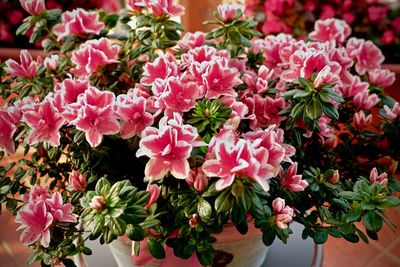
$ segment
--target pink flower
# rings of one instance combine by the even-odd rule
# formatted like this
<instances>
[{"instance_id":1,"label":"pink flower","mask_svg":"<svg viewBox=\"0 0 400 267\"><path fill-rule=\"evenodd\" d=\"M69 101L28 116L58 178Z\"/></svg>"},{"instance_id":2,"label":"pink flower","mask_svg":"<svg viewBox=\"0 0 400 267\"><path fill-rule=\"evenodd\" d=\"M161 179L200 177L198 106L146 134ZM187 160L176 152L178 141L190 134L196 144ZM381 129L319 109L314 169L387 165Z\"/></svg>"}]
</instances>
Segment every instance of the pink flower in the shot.
<instances>
[{"instance_id":1,"label":"pink flower","mask_svg":"<svg viewBox=\"0 0 400 267\"><path fill-rule=\"evenodd\" d=\"M382 115L392 121L394 121L399 115L400 117L400 106L399 102L396 101L391 109L388 105L384 105L383 107L383 111L384 111Z\"/></svg>"},{"instance_id":2,"label":"pink flower","mask_svg":"<svg viewBox=\"0 0 400 267\"><path fill-rule=\"evenodd\" d=\"M390 9L386 6L377 6L373 5L368 8L368 18L373 22L379 21L380 20L384 18L387 14L389 10Z\"/></svg>"},{"instance_id":3,"label":"pink flower","mask_svg":"<svg viewBox=\"0 0 400 267\"><path fill-rule=\"evenodd\" d=\"M72 171L69 177L69 183L74 191L83 191L86 186L87 182L87 179L85 175L78 172L74 170L75 171Z\"/></svg>"},{"instance_id":4,"label":"pink flower","mask_svg":"<svg viewBox=\"0 0 400 267\"><path fill-rule=\"evenodd\" d=\"M369 83L361 81L360 77L358 76L352 76L351 80L352 79L350 84L344 84L344 86L343 87L339 87L340 92L342 93L343 97L353 97L359 93L366 92L368 92Z\"/></svg>"},{"instance_id":5,"label":"pink flower","mask_svg":"<svg viewBox=\"0 0 400 267\"><path fill-rule=\"evenodd\" d=\"M4 148L7 152L9 154L13 154L15 151L15 145L13 136L17 129L15 125L11 123L8 114L5 112L0 111L0 148Z\"/></svg>"},{"instance_id":6,"label":"pink flower","mask_svg":"<svg viewBox=\"0 0 400 267\"><path fill-rule=\"evenodd\" d=\"M368 72L368 75L370 83L378 86L384 88L391 86L395 81L396 80L395 73L390 71L386 69L375 69L373 70Z\"/></svg>"},{"instance_id":7,"label":"pink flower","mask_svg":"<svg viewBox=\"0 0 400 267\"><path fill-rule=\"evenodd\" d=\"M313 83L315 88L319 88L319 87L324 85L327 84L341 83L339 76L332 73L331 71L331 67L330 66L326 66L320 71L319 71Z\"/></svg>"},{"instance_id":8,"label":"pink flower","mask_svg":"<svg viewBox=\"0 0 400 267\"><path fill-rule=\"evenodd\" d=\"M31 15L38 16L42 15L45 9L45 5L44 0L20 0L20 3L23 8Z\"/></svg>"},{"instance_id":9,"label":"pink flower","mask_svg":"<svg viewBox=\"0 0 400 267\"><path fill-rule=\"evenodd\" d=\"M170 77L167 81L165 91L162 97L162 101L164 102L165 106L165 114L168 116L172 115L175 112L181 113L186 112L193 108L196 103L196 101L199 97L200 89L198 85L194 82L181 82L178 78L174 77Z\"/></svg>"},{"instance_id":10,"label":"pink flower","mask_svg":"<svg viewBox=\"0 0 400 267\"><path fill-rule=\"evenodd\" d=\"M69 36L74 35L78 36L93 35L98 35L104 27L104 23L99 21L99 16L97 12L89 12L81 8L79 8L71 11L67 11L63 13L61 18L61 22L53 27L52 31L57 37L57 41L60 41Z\"/></svg>"},{"instance_id":11,"label":"pink flower","mask_svg":"<svg viewBox=\"0 0 400 267\"><path fill-rule=\"evenodd\" d=\"M154 184L149 184L148 183L147 190L150 194L150 198L148 202L145 206L144 208L147 209L149 208L156 202L160 195L160 189L158 185Z\"/></svg>"},{"instance_id":12,"label":"pink flower","mask_svg":"<svg viewBox=\"0 0 400 267\"><path fill-rule=\"evenodd\" d=\"M182 179L186 179L189 175L190 169L188 159L190 156L193 146L192 141L195 141L191 136L189 141L186 128L191 128L190 131L197 134L197 130L193 127L189 125L175 127L172 125L164 124L166 120L166 117L160 121L159 129L151 127L147 127L142 134L142 138L139 144L139 149L137 152L137 157L146 156L150 158L145 168L145 178L151 180L161 180L169 171L175 178Z\"/></svg>"},{"instance_id":13,"label":"pink flower","mask_svg":"<svg viewBox=\"0 0 400 267\"><path fill-rule=\"evenodd\" d=\"M148 6L151 10L154 15L159 16L165 15L174 16L181 16L185 13L185 8L181 5L177 4L177 0L149 0L148 2Z\"/></svg>"},{"instance_id":14,"label":"pink flower","mask_svg":"<svg viewBox=\"0 0 400 267\"><path fill-rule=\"evenodd\" d=\"M294 0L266 0L264 6L264 10L268 12L270 11L274 13L275 14L280 15L284 13L286 11L284 10L290 9L292 8L295 2Z\"/></svg>"},{"instance_id":15,"label":"pink flower","mask_svg":"<svg viewBox=\"0 0 400 267\"><path fill-rule=\"evenodd\" d=\"M297 162L296 162L289 167L285 178L284 175L285 175L282 170L281 175L281 182L285 188L286 187L289 190L293 192L297 192L302 191L309 185L307 181L303 180L302 179L302 175L295 174L297 173Z\"/></svg>"},{"instance_id":16,"label":"pink flower","mask_svg":"<svg viewBox=\"0 0 400 267\"><path fill-rule=\"evenodd\" d=\"M236 69L232 69L228 67L224 67L220 60L213 60L208 67L206 72L202 75L205 86L207 90L206 93L206 97L210 99L217 98L223 95L237 97L237 92L233 88L233 87L243 83L239 77L239 73Z\"/></svg>"},{"instance_id":17,"label":"pink flower","mask_svg":"<svg viewBox=\"0 0 400 267\"><path fill-rule=\"evenodd\" d=\"M117 134L120 130L120 125L117 119L117 116L112 107L115 97L114 93L107 91L101 91L96 88L91 87L78 97L78 103L79 107L76 119L70 122L70 124L75 125L78 130L85 132L86 139L91 146L94 147L98 146L101 142L104 135L108 135Z\"/></svg>"},{"instance_id":18,"label":"pink flower","mask_svg":"<svg viewBox=\"0 0 400 267\"><path fill-rule=\"evenodd\" d=\"M368 91L363 91L361 92L356 94L353 99L353 103L357 108L365 110L369 110L375 106L379 101L379 97L375 94L369 94Z\"/></svg>"},{"instance_id":19,"label":"pink flower","mask_svg":"<svg viewBox=\"0 0 400 267\"><path fill-rule=\"evenodd\" d=\"M373 70L380 67L384 60L384 57L380 49L370 41L366 41L362 39L359 39L352 37L347 42L346 48L350 57L356 60L356 64L355 67L358 74L363 75L368 71Z\"/></svg>"},{"instance_id":20,"label":"pink flower","mask_svg":"<svg viewBox=\"0 0 400 267\"><path fill-rule=\"evenodd\" d=\"M372 114L365 116L365 115L364 111L361 110L354 114L352 124L354 127L360 130L364 129L365 128L372 123Z\"/></svg>"},{"instance_id":21,"label":"pink flower","mask_svg":"<svg viewBox=\"0 0 400 267\"><path fill-rule=\"evenodd\" d=\"M65 104L71 104L76 102L78 98L78 96L86 91L89 87L89 81L87 80L73 79L68 78L59 83L58 82L55 86L54 91L59 92L64 100Z\"/></svg>"},{"instance_id":22,"label":"pink flower","mask_svg":"<svg viewBox=\"0 0 400 267\"><path fill-rule=\"evenodd\" d=\"M383 34L379 39L379 41L383 43L384 44L392 44L396 39L396 33L392 30L386 30Z\"/></svg>"},{"instance_id":23,"label":"pink flower","mask_svg":"<svg viewBox=\"0 0 400 267\"><path fill-rule=\"evenodd\" d=\"M370 172L370 178L369 176L370 183L380 183L383 187L387 187L388 183L387 173L385 172L384 172L379 175L377 169L374 167Z\"/></svg>"},{"instance_id":24,"label":"pink flower","mask_svg":"<svg viewBox=\"0 0 400 267\"><path fill-rule=\"evenodd\" d=\"M6 66L4 69L8 74L18 77L27 78L34 78L37 74L38 62L34 61L28 50L21 50L20 55L20 59L21 63L20 64L15 61L16 60L10 59L9 59L5 62Z\"/></svg>"},{"instance_id":25,"label":"pink flower","mask_svg":"<svg viewBox=\"0 0 400 267\"><path fill-rule=\"evenodd\" d=\"M161 79L165 79L171 76L178 76L178 66L176 62L174 57L170 54L165 54L158 57L153 62L149 62L145 64L144 69L143 76L141 79L141 84L146 85L152 85L155 80L159 78Z\"/></svg>"},{"instance_id":26,"label":"pink flower","mask_svg":"<svg viewBox=\"0 0 400 267\"><path fill-rule=\"evenodd\" d=\"M53 71L57 69L59 63L59 59L58 55L55 54L45 58L44 63L45 67L48 69Z\"/></svg>"},{"instance_id":27,"label":"pink flower","mask_svg":"<svg viewBox=\"0 0 400 267\"><path fill-rule=\"evenodd\" d=\"M42 201L44 201L52 196L51 195L50 191L47 188L39 186L40 185L35 185L30 191L29 193L21 195L21 199L25 202L27 202L24 204L34 203L32 204Z\"/></svg>"},{"instance_id":28,"label":"pink flower","mask_svg":"<svg viewBox=\"0 0 400 267\"><path fill-rule=\"evenodd\" d=\"M285 206L285 200L281 198L277 197L272 203L273 209L275 216L275 222L278 228L282 229L286 229L288 226L288 222L289 224L292 220L294 216L294 211L291 207L287 206Z\"/></svg>"},{"instance_id":29,"label":"pink flower","mask_svg":"<svg viewBox=\"0 0 400 267\"><path fill-rule=\"evenodd\" d=\"M52 216L55 221L74 222L78 220L72 215L71 214L74 209L74 206L70 203L63 204L63 200L60 192L54 192L51 197L51 198L46 199L46 203L49 211L52 215Z\"/></svg>"},{"instance_id":30,"label":"pink flower","mask_svg":"<svg viewBox=\"0 0 400 267\"><path fill-rule=\"evenodd\" d=\"M26 140L30 145L36 144L40 142L46 142L52 146L60 146L60 133L59 131L65 122L63 118L55 107L53 103L48 101L44 101L36 106L35 110L29 111L23 114L23 120L31 129L31 130Z\"/></svg>"},{"instance_id":31,"label":"pink flower","mask_svg":"<svg viewBox=\"0 0 400 267\"><path fill-rule=\"evenodd\" d=\"M333 41L339 44L344 42L351 34L351 29L349 25L345 21L333 18L328 18L330 19L316 21L315 26L315 30L309 34L309 38L320 42Z\"/></svg>"},{"instance_id":32,"label":"pink flower","mask_svg":"<svg viewBox=\"0 0 400 267\"><path fill-rule=\"evenodd\" d=\"M39 240L42 246L47 248L50 243L50 227L53 222L53 217L51 213L47 212L46 206L44 201L39 201L37 202L32 202L29 206L27 205L20 209L17 214L15 221L22 225L17 229L24 229L21 235L20 240L25 244L31 244Z\"/></svg>"},{"instance_id":33,"label":"pink flower","mask_svg":"<svg viewBox=\"0 0 400 267\"><path fill-rule=\"evenodd\" d=\"M335 16L335 10L333 6L331 5L322 5L321 8L321 13L319 19L324 19L331 18Z\"/></svg>"},{"instance_id":34,"label":"pink flower","mask_svg":"<svg viewBox=\"0 0 400 267\"><path fill-rule=\"evenodd\" d=\"M196 169L191 169L190 172L188 179L186 179L186 181L190 187L193 187L196 191L201 192L207 187L209 179L208 178L204 173L201 168L194 168Z\"/></svg>"},{"instance_id":35,"label":"pink flower","mask_svg":"<svg viewBox=\"0 0 400 267\"><path fill-rule=\"evenodd\" d=\"M81 45L78 50L73 50L71 60L78 67L70 71L79 76L86 77L90 76L94 72L95 72L101 67L112 63L116 63L119 50L118 46L112 44L110 40L106 38L100 38L102 39L88 41Z\"/></svg>"},{"instance_id":36,"label":"pink flower","mask_svg":"<svg viewBox=\"0 0 400 267\"><path fill-rule=\"evenodd\" d=\"M400 32L400 17L398 17L394 18L391 22L391 26L392 25L396 32Z\"/></svg>"},{"instance_id":37,"label":"pink flower","mask_svg":"<svg viewBox=\"0 0 400 267\"><path fill-rule=\"evenodd\" d=\"M217 6L217 11L219 16L221 20L222 21L226 23L231 21L240 13L244 14L244 12L245 6L241 5L242 4L231 3L229 4L221 4ZM242 15L241 18L243 17Z\"/></svg>"},{"instance_id":38,"label":"pink flower","mask_svg":"<svg viewBox=\"0 0 400 267\"><path fill-rule=\"evenodd\" d=\"M127 139L131 138L136 135L140 136L141 132L148 126L152 125L154 120L152 115L148 112L146 112L146 99L140 95L138 89L130 90L126 95L118 95L116 105L116 113L121 120L122 120L120 134L123 139Z\"/></svg>"},{"instance_id":39,"label":"pink flower","mask_svg":"<svg viewBox=\"0 0 400 267\"><path fill-rule=\"evenodd\" d=\"M179 48L186 51L194 48L199 47L206 43L206 39L205 38L206 34L203 32L198 31L193 33L189 32L185 33L181 39L178 43Z\"/></svg>"},{"instance_id":40,"label":"pink flower","mask_svg":"<svg viewBox=\"0 0 400 267\"><path fill-rule=\"evenodd\" d=\"M148 0L128 0L127 3L132 10L137 13L141 13L141 12L143 8L148 6Z\"/></svg>"}]
</instances>

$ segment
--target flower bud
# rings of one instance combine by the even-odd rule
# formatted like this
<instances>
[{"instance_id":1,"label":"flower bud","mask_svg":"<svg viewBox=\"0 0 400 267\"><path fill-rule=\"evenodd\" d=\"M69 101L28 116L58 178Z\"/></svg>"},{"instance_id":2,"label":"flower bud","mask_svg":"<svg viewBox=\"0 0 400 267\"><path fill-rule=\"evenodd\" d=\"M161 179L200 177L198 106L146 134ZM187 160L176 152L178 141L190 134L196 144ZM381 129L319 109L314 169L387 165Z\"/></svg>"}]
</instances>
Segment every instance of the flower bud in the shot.
<instances>
[{"instance_id":1,"label":"flower bud","mask_svg":"<svg viewBox=\"0 0 400 267\"><path fill-rule=\"evenodd\" d=\"M99 211L103 210L106 206L106 200L101 196L94 196L89 206L93 209L97 211Z\"/></svg>"},{"instance_id":2,"label":"flower bud","mask_svg":"<svg viewBox=\"0 0 400 267\"><path fill-rule=\"evenodd\" d=\"M195 228L198 222L200 217L199 216L198 214L194 214L190 216L189 223L190 228Z\"/></svg>"},{"instance_id":3,"label":"flower bud","mask_svg":"<svg viewBox=\"0 0 400 267\"><path fill-rule=\"evenodd\" d=\"M20 3L23 8L24 9L31 15L39 16L42 15L45 9L45 5L44 0L20 0Z\"/></svg>"},{"instance_id":4,"label":"flower bud","mask_svg":"<svg viewBox=\"0 0 400 267\"><path fill-rule=\"evenodd\" d=\"M58 55L52 55L44 59L44 64L46 68L53 71L57 69L59 61L59 59Z\"/></svg>"},{"instance_id":5,"label":"flower bud","mask_svg":"<svg viewBox=\"0 0 400 267\"><path fill-rule=\"evenodd\" d=\"M207 187L208 183L208 178L203 172L201 168L196 168L198 169L194 169L190 170L189 176L186 180L189 186L193 187L196 191L201 192Z\"/></svg>"},{"instance_id":6,"label":"flower bud","mask_svg":"<svg viewBox=\"0 0 400 267\"><path fill-rule=\"evenodd\" d=\"M147 191L150 193L150 197L149 201L145 206L144 208L148 209L151 205L155 203L160 195L160 189L157 185L153 184L149 184L147 187Z\"/></svg>"},{"instance_id":7,"label":"flower bud","mask_svg":"<svg viewBox=\"0 0 400 267\"><path fill-rule=\"evenodd\" d=\"M340 177L339 172L338 170L335 170L333 175L332 176L328 178L329 183L334 184L336 184L338 182Z\"/></svg>"},{"instance_id":8,"label":"flower bud","mask_svg":"<svg viewBox=\"0 0 400 267\"><path fill-rule=\"evenodd\" d=\"M75 192L76 191L84 191L82 190L86 187L87 181L87 180L86 176L76 171L74 171L70 174L69 179L69 183Z\"/></svg>"}]
</instances>

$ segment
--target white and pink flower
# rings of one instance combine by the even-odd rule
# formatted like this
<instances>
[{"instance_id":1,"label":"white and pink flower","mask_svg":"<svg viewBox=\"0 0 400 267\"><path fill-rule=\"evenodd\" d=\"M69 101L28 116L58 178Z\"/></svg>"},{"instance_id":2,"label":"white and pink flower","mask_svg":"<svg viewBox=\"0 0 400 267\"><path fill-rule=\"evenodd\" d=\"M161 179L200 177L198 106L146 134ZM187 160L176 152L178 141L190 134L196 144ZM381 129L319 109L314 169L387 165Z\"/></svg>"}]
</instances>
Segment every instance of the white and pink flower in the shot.
<instances>
[{"instance_id":1,"label":"white and pink flower","mask_svg":"<svg viewBox=\"0 0 400 267\"><path fill-rule=\"evenodd\" d=\"M288 227L288 223L290 223L293 219L294 215L294 211L291 207L287 206L286 207L285 201L284 199L277 197L279 198L274 199L272 203L273 210L275 215L275 222L278 228L282 229L286 229Z\"/></svg>"},{"instance_id":2,"label":"white and pink flower","mask_svg":"<svg viewBox=\"0 0 400 267\"><path fill-rule=\"evenodd\" d=\"M96 35L100 34L101 30L103 30L105 26L104 23L99 21L99 14L96 12L89 12L81 8L70 11L63 12L61 19L61 23L54 26L52 30L57 37L57 41L60 41L69 36L76 35L74 36Z\"/></svg>"},{"instance_id":3,"label":"white and pink flower","mask_svg":"<svg viewBox=\"0 0 400 267\"><path fill-rule=\"evenodd\" d=\"M31 15L38 16L42 15L45 10L45 4L44 0L20 0L20 3L23 8L24 9Z\"/></svg>"},{"instance_id":4,"label":"white and pink flower","mask_svg":"<svg viewBox=\"0 0 400 267\"><path fill-rule=\"evenodd\" d=\"M309 38L310 38L319 42L335 41L338 45L342 43L350 36L351 32L351 27L343 20L332 18L322 20L317 20L315 23L315 30L309 34Z\"/></svg>"},{"instance_id":5,"label":"white and pink flower","mask_svg":"<svg viewBox=\"0 0 400 267\"><path fill-rule=\"evenodd\" d=\"M384 88L391 86L395 81L396 80L395 73L390 71L391 70L383 69L373 69L375 70L368 71L369 82L374 85Z\"/></svg>"},{"instance_id":6,"label":"white and pink flower","mask_svg":"<svg viewBox=\"0 0 400 267\"><path fill-rule=\"evenodd\" d=\"M20 55L20 59L21 63L19 63L12 59L8 59L5 63L6 64L5 71L9 74L17 77L26 78L34 78L37 74L37 69L39 65L32 57L28 51L29 50L21 50Z\"/></svg>"},{"instance_id":7,"label":"white and pink flower","mask_svg":"<svg viewBox=\"0 0 400 267\"><path fill-rule=\"evenodd\" d=\"M386 172L380 173L379 175L377 170L375 167L370 171L370 175L369 179L370 183L378 183L382 185L383 187L387 187L388 183L388 177Z\"/></svg>"},{"instance_id":8,"label":"white and pink flower","mask_svg":"<svg viewBox=\"0 0 400 267\"><path fill-rule=\"evenodd\" d=\"M286 176L282 168L280 177L281 179L281 183L284 187L293 192L297 192L302 191L309 185L307 181L306 180L302 180L302 175L298 174L295 173L297 173L297 169L298 163L296 162L289 167Z\"/></svg>"}]
</instances>

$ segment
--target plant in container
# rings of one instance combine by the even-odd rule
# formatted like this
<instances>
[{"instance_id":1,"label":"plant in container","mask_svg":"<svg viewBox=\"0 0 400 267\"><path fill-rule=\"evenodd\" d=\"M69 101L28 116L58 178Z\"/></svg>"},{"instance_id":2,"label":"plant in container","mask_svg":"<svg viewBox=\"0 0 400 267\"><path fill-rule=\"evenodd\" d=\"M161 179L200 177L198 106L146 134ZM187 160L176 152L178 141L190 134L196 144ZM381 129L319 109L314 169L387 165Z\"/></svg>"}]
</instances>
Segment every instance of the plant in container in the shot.
<instances>
[{"instance_id":1,"label":"plant in container","mask_svg":"<svg viewBox=\"0 0 400 267\"><path fill-rule=\"evenodd\" d=\"M380 68L384 58L380 50L370 41L349 37L348 24L335 19L332 27L317 27L307 42L286 34L272 35L262 38L255 29L257 22L244 15L244 7L237 4L219 5L214 21L205 22L215 26L211 32L184 33L182 26L170 17L182 15L185 9L173 0L163 1L131 0L121 14L107 14L79 9L62 13L58 9L45 9L43 0L20 0L23 5L40 10L31 14L18 29L22 33L34 25L33 41L45 37L43 44L46 58L34 58L23 49L19 61L10 59L2 63L0 93L7 102L0 108L0 146L6 151L0 153L3 160L15 153L21 153L21 159L0 168L0 202L15 215L21 230L21 241L33 250L28 262L40 261L42 266L75 265L70 256L92 253L84 242L89 239L112 245L114 254L126 257L117 261L122 265L147 266L190 263L194 266L209 266L222 259L234 266L260 266L267 247L277 238L285 242L291 233L290 221L304 225L303 238L311 237L318 245L327 241L328 235L354 242L376 239L384 223L393 226L385 211L400 204L394 193L400 189L395 176L400 148L400 106L383 89L394 82L393 73ZM121 252L127 239L132 245L132 257ZM126 33L116 36L114 29L119 21Z\"/></svg>"}]
</instances>

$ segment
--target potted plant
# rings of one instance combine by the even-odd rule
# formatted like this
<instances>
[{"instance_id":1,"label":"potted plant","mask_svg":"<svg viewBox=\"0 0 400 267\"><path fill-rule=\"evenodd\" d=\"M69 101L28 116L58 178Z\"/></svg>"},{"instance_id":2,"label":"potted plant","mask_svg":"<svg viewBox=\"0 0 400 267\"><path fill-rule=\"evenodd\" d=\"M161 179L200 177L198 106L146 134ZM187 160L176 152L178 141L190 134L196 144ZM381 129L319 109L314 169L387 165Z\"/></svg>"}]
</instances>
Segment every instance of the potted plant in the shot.
<instances>
[{"instance_id":1,"label":"potted plant","mask_svg":"<svg viewBox=\"0 0 400 267\"><path fill-rule=\"evenodd\" d=\"M285 242L291 233L290 222L294 220L304 225L303 238L311 237L318 244L325 243L329 235L355 242L377 239L383 223L391 224L384 211L399 204L399 199L393 195L399 188L395 175L399 158L400 104L387 95L383 89L394 82L394 74L380 68L384 58L380 50L370 41L349 37L348 24L336 19L328 29L318 25L307 42L285 34L260 38L253 18L244 16L244 7L237 4L220 5L211 24L215 28L207 33L184 33L182 26L170 17L183 15L184 8L172 0L164 1L131 0L119 16L78 9L62 13L56 9L46 9L43 0L20 1L31 14L18 29L22 34L35 24L34 38L44 38L45 58L33 59L27 51L22 50L20 60L8 60L2 64L0 93L7 102L0 108L1 158L19 152L27 156L0 169L0 202L15 215L21 230L21 241L33 250L28 262L40 261L43 266L74 265L72 255L92 253L84 242L89 239L112 245L115 255L120 256L124 242L132 243L132 256L122 254L121 264L144 266L173 264L182 260L194 266L209 266L217 262L239 266L251 259L257 267L265 254L265 248L278 238ZM126 32L117 36L113 30L119 21ZM245 251L237 246L244 243L253 247Z\"/></svg>"}]
</instances>

